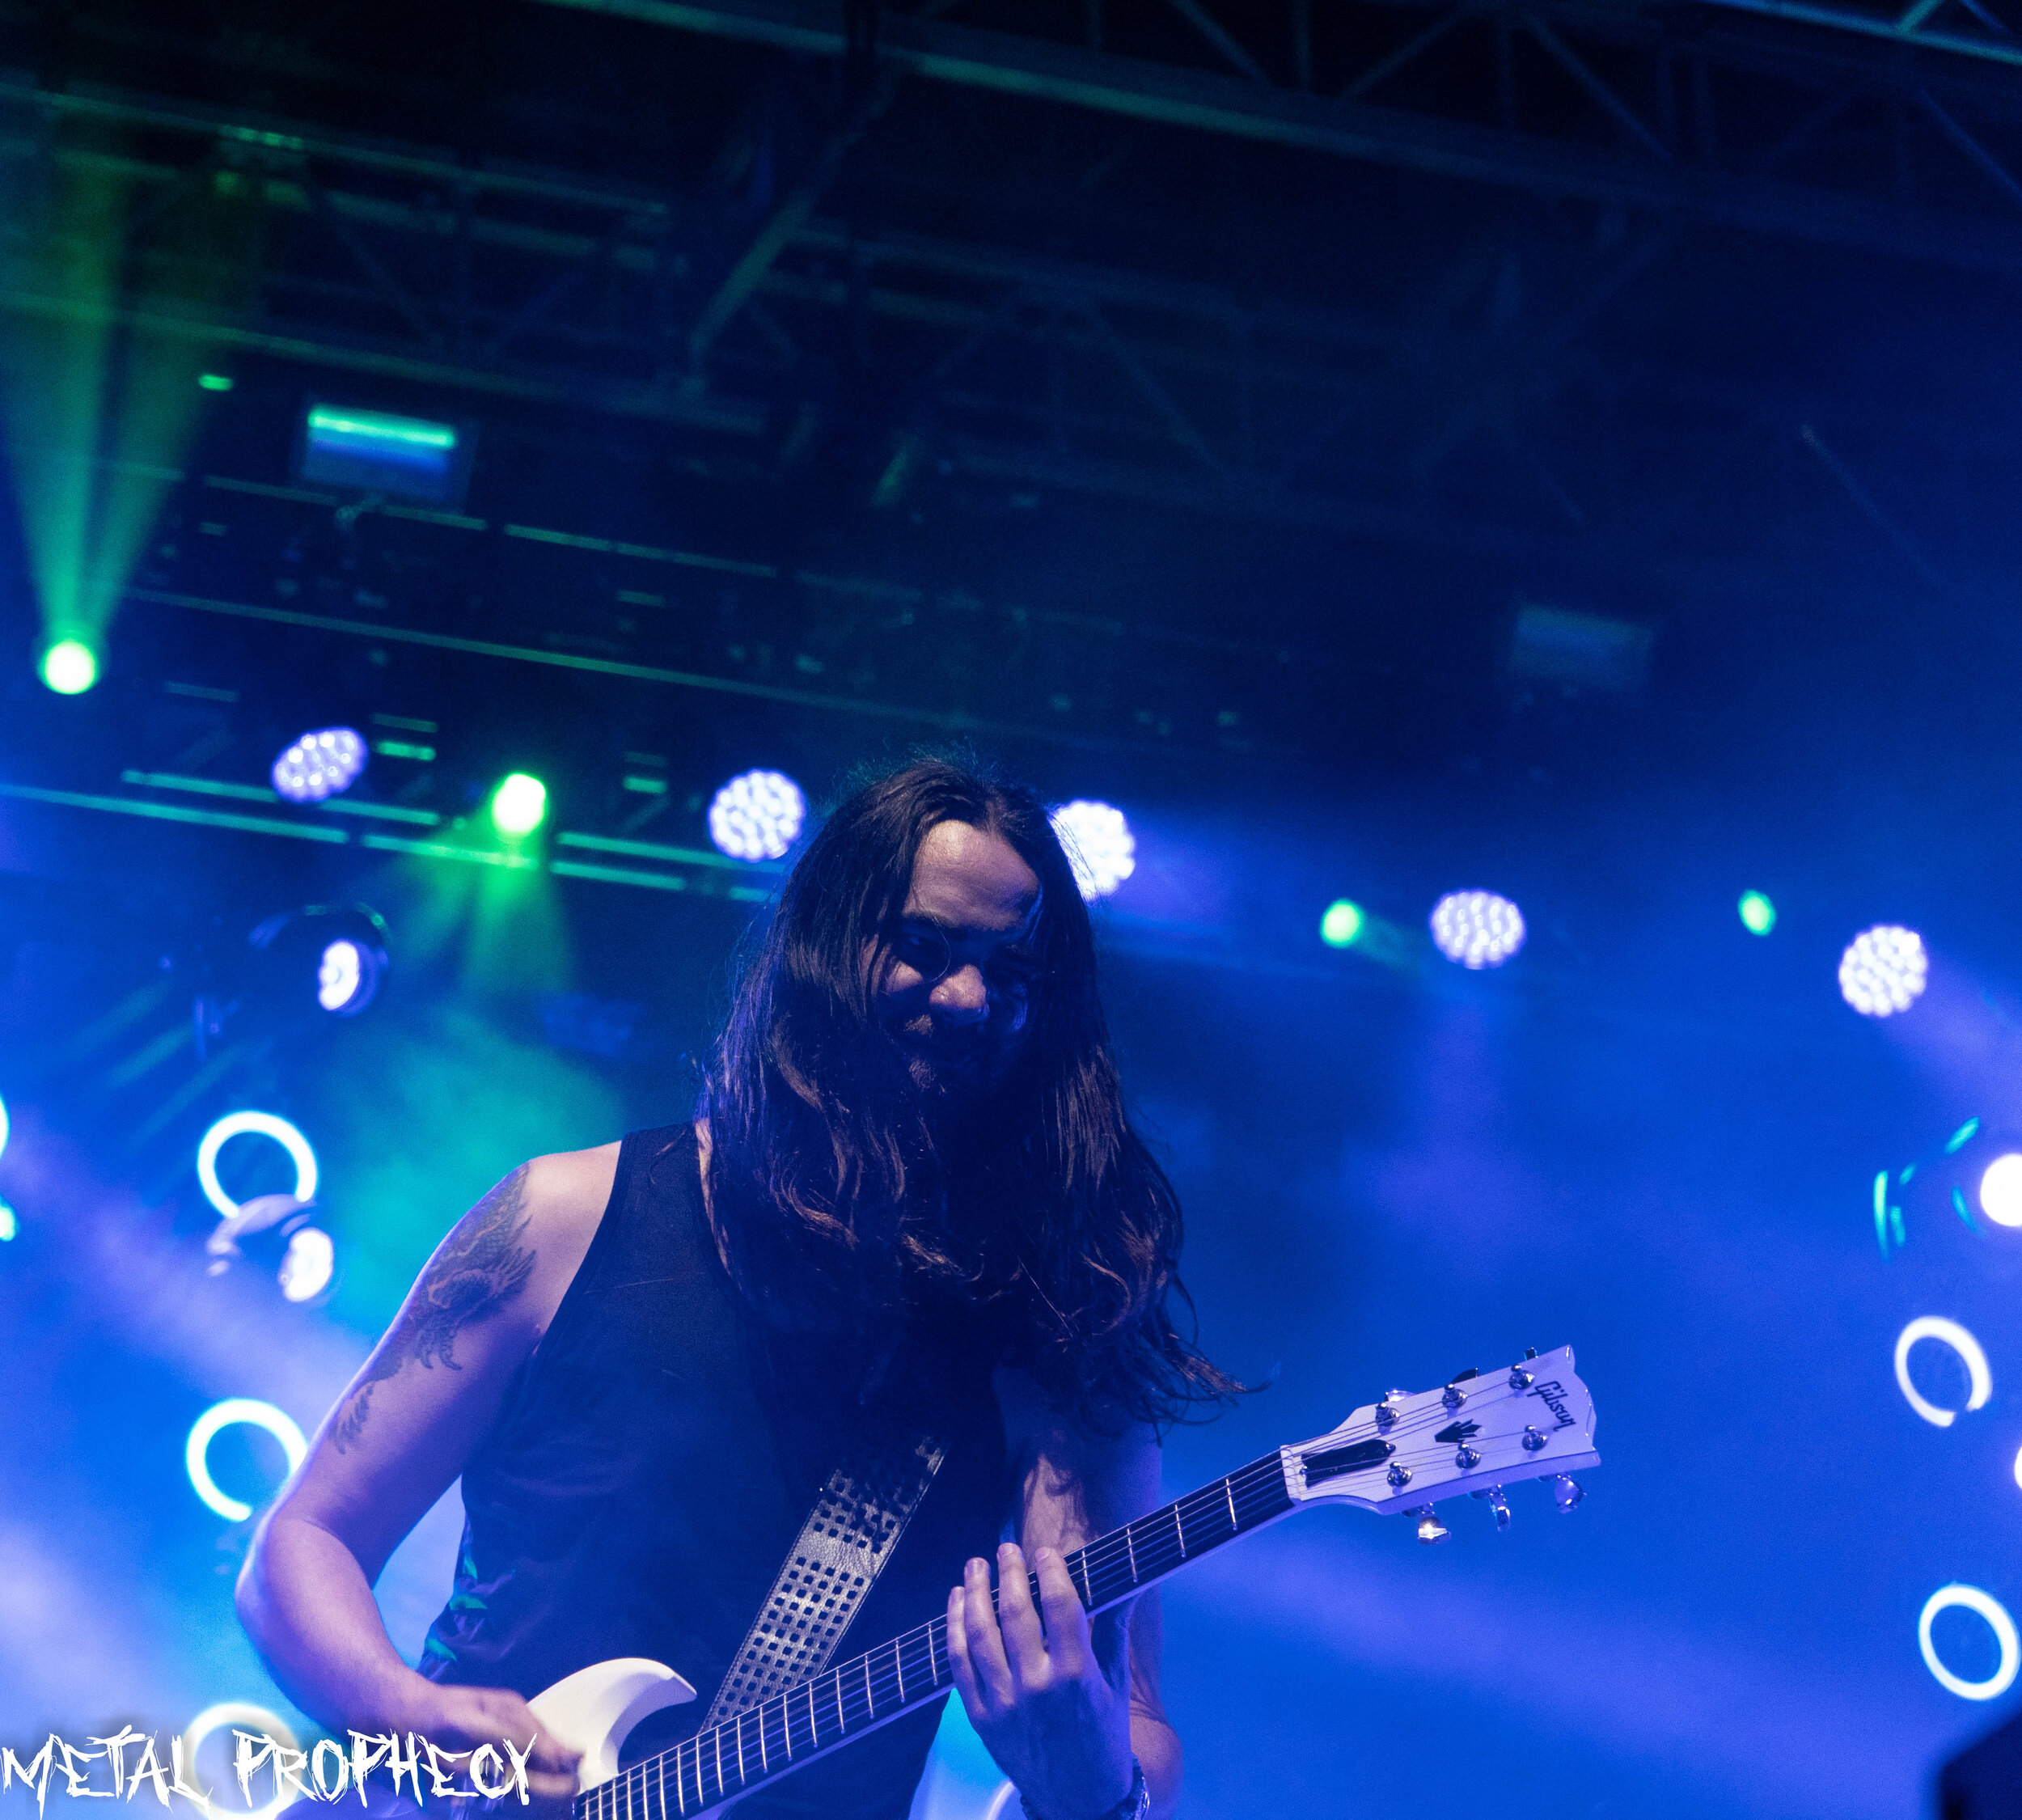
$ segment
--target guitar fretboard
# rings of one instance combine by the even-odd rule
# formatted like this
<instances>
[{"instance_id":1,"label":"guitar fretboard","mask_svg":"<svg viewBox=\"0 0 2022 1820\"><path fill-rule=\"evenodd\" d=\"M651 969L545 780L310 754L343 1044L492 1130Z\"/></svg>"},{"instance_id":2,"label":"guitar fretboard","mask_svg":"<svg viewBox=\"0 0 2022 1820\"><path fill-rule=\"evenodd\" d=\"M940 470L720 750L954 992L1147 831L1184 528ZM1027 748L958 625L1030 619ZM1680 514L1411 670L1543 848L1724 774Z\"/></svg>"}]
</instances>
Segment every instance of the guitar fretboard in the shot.
<instances>
[{"instance_id":1,"label":"guitar fretboard","mask_svg":"<svg viewBox=\"0 0 2022 1820\"><path fill-rule=\"evenodd\" d=\"M742 1714L628 1768L575 1799L573 1820L675 1820L705 1812L901 1716L951 1687L943 1616L758 1704ZM1292 1508L1280 1456L1275 1451L1102 1538L1065 1558L1065 1566L1084 1606L1092 1615L1118 1604L1193 1559L1285 1513Z\"/></svg>"}]
</instances>

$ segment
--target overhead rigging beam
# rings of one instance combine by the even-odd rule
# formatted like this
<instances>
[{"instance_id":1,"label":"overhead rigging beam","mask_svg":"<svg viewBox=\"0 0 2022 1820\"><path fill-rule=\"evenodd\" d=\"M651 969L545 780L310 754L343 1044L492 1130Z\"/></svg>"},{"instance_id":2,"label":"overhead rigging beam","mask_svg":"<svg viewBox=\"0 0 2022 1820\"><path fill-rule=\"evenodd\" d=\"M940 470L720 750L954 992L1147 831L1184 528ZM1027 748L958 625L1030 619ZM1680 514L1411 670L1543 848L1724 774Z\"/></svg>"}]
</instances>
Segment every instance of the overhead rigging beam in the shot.
<instances>
[{"instance_id":1,"label":"overhead rigging beam","mask_svg":"<svg viewBox=\"0 0 2022 1820\"><path fill-rule=\"evenodd\" d=\"M1897 17L1867 13L1850 6L1805 3L1807 0L1702 0L1705 3L1802 24L1847 32L1944 53L2022 66L2022 43L1926 29L1923 23L1939 9L1931 0L1918 0Z\"/></svg>"},{"instance_id":2,"label":"overhead rigging beam","mask_svg":"<svg viewBox=\"0 0 2022 1820\"><path fill-rule=\"evenodd\" d=\"M2022 271L2022 233L1983 218L1632 153L1618 153L1343 98L1332 98L1011 34L889 15L882 23L877 54L886 66L917 76L1495 186L1690 214L1786 238L1978 269ZM817 0L545 0L545 3L818 56L841 57L847 48L839 11Z\"/></svg>"}]
</instances>

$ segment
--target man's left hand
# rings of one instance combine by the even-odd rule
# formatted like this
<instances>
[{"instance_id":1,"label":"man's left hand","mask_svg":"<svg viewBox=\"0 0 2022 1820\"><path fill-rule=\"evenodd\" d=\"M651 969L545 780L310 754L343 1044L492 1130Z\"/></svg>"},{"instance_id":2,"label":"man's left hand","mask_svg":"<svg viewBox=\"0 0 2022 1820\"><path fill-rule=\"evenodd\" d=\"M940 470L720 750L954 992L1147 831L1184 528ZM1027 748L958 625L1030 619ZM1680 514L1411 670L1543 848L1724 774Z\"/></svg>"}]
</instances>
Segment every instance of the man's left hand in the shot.
<instances>
[{"instance_id":1,"label":"man's left hand","mask_svg":"<svg viewBox=\"0 0 2022 1820\"><path fill-rule=\"evenodd\" d=\"M953 1677L971 1724L999 1766L1043 1820L1093 1820L1125 1799L1132 1783L1128 1654L1119 1626L1117 1660L1107 1674L1096 1652L1089 1619L1057 1549L1036 1548L1030 1565L1040 1581L1038 1606L1031 1598L1026 1557L1015 1543L999 1548L997 1609L992 1608L989 1565L979 1558L968 1562L963 1585L951 1590L947 1618L948 1652Z\"/></svg>"}]
</instances>

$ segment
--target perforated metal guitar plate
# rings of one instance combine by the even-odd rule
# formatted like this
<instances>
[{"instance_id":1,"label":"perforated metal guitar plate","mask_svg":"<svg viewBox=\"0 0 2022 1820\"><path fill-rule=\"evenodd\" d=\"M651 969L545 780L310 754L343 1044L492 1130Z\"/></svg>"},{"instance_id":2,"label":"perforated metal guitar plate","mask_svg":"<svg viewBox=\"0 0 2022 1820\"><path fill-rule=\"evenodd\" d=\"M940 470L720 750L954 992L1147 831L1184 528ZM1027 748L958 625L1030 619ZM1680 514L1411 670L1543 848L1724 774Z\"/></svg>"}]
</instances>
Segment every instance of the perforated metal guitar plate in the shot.
<instances>
[{"instance_id":1,"label":"perforated metal guitar plate","mask_svg":"<svg viewBox=\"0 0 2022 1820\"><path fill-rule=\"evenodd\" d=\"M871 1585L895 1548L945 1457L945 1446L931 1437L895 1437L867 1448L832 1472L709 1710L702 1730L726 1722L773 1695L818 1674L827 1666Z\"/></svg>"}]
</instances>

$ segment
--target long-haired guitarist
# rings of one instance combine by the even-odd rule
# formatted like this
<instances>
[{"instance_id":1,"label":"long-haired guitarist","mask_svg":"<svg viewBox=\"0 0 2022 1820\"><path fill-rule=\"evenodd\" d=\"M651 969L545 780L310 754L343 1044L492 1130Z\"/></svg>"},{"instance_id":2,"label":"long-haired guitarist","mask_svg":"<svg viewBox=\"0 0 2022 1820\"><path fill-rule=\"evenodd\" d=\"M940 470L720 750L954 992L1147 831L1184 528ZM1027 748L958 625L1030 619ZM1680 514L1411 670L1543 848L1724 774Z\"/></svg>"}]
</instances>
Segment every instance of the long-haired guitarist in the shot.
<instances>
[{"instance_id":1,"label":"long-haired guitarist","mask_svg":"<svg viewBox=\"0 0 2022 1820\"><path fill-rule=\"evenodd\" d=\"M1097 988L1090 921L1040 800L976 764L915 762L851 796L809 841L742 975L692 1123L524 1164L449 1233L262 1526L239 1588L241 1616L281 1687L333 1729L420 1733L447 1750L539 1731L527 1699L586 1664L631 1655L665 1661L712 1700L832 1471L886 1434L932 1437L941 1460L848 1632L855 1649L946 1611L949 1663L970 1719L1034 1816L1064 1820L1171 1813L1182 1754L1159 1702L1157 1594L1089 1622L1062 1556L1157 1503L1159 1428L1236 1390L1175 1326L1181 1217L1170 1186L1126 1118ZM937 1702L745 1798L749 1819L903 1820L935 1730ZM412 1670L390 1644L370 1589L396 1545L459 1475L467 1519L451 1595ZM573 1790L573 1757L544 1737L531 1765L532 1793L555 1814Z\"/></svg>"}]
</instances>

